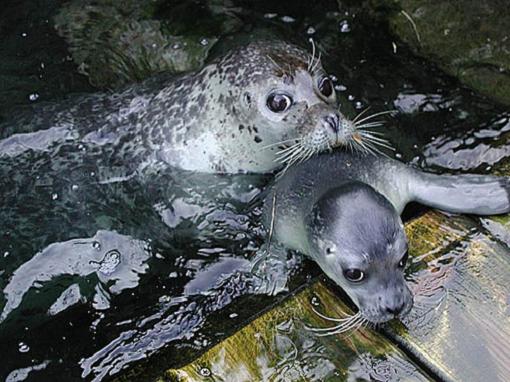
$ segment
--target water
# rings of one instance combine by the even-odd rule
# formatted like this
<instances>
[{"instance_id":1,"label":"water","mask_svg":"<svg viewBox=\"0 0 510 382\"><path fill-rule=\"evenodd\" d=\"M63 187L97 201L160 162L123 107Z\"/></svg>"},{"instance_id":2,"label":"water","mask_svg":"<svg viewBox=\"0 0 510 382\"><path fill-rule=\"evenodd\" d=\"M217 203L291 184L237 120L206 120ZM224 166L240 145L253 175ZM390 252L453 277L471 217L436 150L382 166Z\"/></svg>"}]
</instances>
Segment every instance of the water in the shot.
<instances>
[{"instance_id":1,"label":"water","mask_svg":"<svg viewBox=\"0 0 510 382\"><path fill-rule=\"evenodd\" d=\"M121 164L114 166L101 164L101 153L92 148L63 144L58 156L25 152L14 159L0 160L0 236L0 294L2 359L0 377L11 381L44 380L104 379L130 366L147 366L149 355L151 367L144 375L156 374L164 367L181 364L233 331L266 306L284 297L271 298L249 295L249 279L241 272L264 240L257 199L270 177L202 175L156 169L137 177ZM267 33L306 45L310 35L323 48L323 65L334 78L344 111L351 116L370 105L373 111L397 109L398 115L387 118L386 132L401 159L434 171L448 170L486 172L507 155L510 124L508 109L477 95L424 60L414 56L379 24L355 6L338 7L335 1L304 2L258 2L234 1L232 7L243 22L243 33L233 40L246 39L247 32ZM13 87L1 87L2 118L15 117L25 106L59 99L65 94L92 90L67 60L63 43L46 24L58 4L25 1L6 4L0 29L7 37L0 49L8 53L1 61L26 63L26 67L11 64ZM291 287L300 284L305 276L318 271L308 262L292 280ZM29 19L13 18L21 4L31 10ZM44 56L44 68L31 58Z\"/></svg>"}]
</instances>

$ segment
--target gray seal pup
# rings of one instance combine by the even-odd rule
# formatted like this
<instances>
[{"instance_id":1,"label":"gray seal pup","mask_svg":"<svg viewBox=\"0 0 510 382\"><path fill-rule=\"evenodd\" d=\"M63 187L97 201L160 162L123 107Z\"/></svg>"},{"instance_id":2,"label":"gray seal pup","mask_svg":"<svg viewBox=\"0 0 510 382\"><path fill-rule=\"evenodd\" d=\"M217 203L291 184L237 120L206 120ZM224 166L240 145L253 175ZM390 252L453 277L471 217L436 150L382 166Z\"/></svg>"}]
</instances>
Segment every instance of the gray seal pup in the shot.
<instances>
[{"instance_id":1,"label":"gray seal pup","mask_svg":"<svg viewBox=\"0 0 510 382\"><path fill-rule=\"evenodd\" d=\"M413 297L405 282L403 273L407 260L407 240L400 215L408 202L415 201L444 211L482 215L506 213L510 211L510 182L508 178L482 175L439 175L423 172L392 159L368 154L338 150L331 154L322 154L289 169L275 184L265 199L264 208L265 223L271 240L266 256L282 260L288 249L298 251L316 262L328 277L343 289L359 309L359 313L346 325L340 324L337 329L353 327L364 322L380 323L406 314L412 307ZM270 293L282 288L286 282L282 272L274 265L279 263L268 261L271 266L268 279ZM269 288L266 283L260 288Z\"/></svg>"},{"instance_id":2,"label":"gray seal pup","mask_svg":"<svg viewBox=\"0 0 510 382\"><path fill-rule=\"evenodd\" d=\"M363 137L356 133L358 125L345 118L339 111L334 86L322 67L319 57L291 44L280 41L257 41L235 49L196 72L174 78L156 77L139 84L135 84L117 93L88 95L53 105L41 106L29 117L0 128L15 133L0 141L0 156L12 157L27 151L57 151L59 142L65 141L83 145L100 147L110 162L145 163L163 163L186 170L214 173L267 173L281 167L282 163L293 163L325 150L361 141Z\"/></svg>"}]
</instances>

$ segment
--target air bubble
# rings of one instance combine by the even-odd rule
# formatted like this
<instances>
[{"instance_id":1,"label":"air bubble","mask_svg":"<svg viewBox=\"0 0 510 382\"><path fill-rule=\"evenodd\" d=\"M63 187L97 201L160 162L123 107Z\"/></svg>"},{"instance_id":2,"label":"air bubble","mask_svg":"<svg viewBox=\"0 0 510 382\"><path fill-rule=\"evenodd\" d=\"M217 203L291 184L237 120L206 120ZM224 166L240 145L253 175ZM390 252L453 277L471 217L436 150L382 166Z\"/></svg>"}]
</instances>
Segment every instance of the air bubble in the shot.
<instances>
[{"instance_id":1,"label":"air bubble","mask_svg":"<svg viewBox=\"0 0 510 382\"><path fill-rule=\"evenodd\" d=\"M20 342L19 345L19 352L23 353L27 353L30 349L30 347L26 344L22 342Z\"/></svg>"},{"instance_id":2,"label":"air bubble","mask_svg":"<svg viewBox=\"0 0 510 382\"><path fill-rule=\"evenodd\" d=\"M347 20L342 20L344 21L341 21L339 25L340 25L340 31L343 33L347 33L351 30Z\"/></svg>"}]
</instances>

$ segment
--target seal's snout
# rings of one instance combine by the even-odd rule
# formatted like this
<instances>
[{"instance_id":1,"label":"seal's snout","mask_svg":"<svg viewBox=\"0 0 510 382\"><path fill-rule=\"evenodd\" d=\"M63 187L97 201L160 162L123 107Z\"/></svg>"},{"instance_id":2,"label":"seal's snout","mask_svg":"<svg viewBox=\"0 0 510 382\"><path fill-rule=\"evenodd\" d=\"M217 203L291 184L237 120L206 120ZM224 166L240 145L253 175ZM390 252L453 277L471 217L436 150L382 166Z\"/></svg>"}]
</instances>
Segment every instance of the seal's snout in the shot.
<instances>
[{"instance_id":1,"label":"seal's snout","mask_svg":"<svg viewBox=\"0 0 510 382\"><path fill-rule=\"evenodd\" d=\"M339 131L340 127L340 114L335 112L336 113L330 113L325 116L324 116L322 121L324 126L329 129L331 129L336 135Z\"/></svg>"},{"instance_id":2,"label":"seal's snout","mask_svg":"<svg viewBox=\"0 0 510 382\"><path fill-rule=\"evenodd\" d=\"M402 300L400 303L396 304L391 304L388 306L386 306L386 312L395 316L396 317L400 315L404 309L405 305L405 304Z\"/></svg>"}]
</instances>

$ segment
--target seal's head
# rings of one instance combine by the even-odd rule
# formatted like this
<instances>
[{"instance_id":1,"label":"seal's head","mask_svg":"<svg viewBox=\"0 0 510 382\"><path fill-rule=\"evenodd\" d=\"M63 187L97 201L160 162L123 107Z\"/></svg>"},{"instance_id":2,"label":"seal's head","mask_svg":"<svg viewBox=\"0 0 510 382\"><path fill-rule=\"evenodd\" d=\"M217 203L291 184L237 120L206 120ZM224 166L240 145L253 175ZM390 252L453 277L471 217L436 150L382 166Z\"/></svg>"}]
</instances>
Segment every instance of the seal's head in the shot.
<instances>
[{"instance_id":1,"label":"seal's head","mask_svg":"<svg viewBox=\"0 0 510 382\"><path fill-rule=\"evenodd\" d=\"M258 41L233 51L218 62L217 68L228 85L223 84L226 93L221 101L233 106L229 117L235 117L237 125L236 138L242 153L252 159L251 170L257 172L271 171L278 166L278 162L287 163L293 160L305 159L313 154L342 145L347 145L353 137L356 130L355 125L344 117L338 110L338 104L333 83L322 67L319 59L299 47L280 41Z\"/></svg>"},{"instance_id":2,"label":"seal's head","mask_svg":"<svg viewBox=\"0 0 510 382\"><path fill-rule=\"evenodd\" d=\"M374 323L380 323L405 314L411 309L413 302L412 294L406 284L403 273L407 259L407 242L400 217L388 200L368 185L356 181L329 191L317 201L307 219L308 240L311 246L310 254L328 276L342 288L359 308L363 317Z\"/></svg>"}]
</instances>

